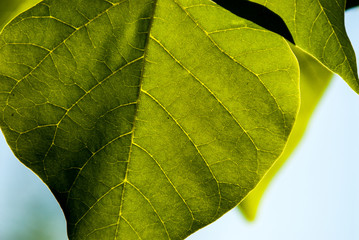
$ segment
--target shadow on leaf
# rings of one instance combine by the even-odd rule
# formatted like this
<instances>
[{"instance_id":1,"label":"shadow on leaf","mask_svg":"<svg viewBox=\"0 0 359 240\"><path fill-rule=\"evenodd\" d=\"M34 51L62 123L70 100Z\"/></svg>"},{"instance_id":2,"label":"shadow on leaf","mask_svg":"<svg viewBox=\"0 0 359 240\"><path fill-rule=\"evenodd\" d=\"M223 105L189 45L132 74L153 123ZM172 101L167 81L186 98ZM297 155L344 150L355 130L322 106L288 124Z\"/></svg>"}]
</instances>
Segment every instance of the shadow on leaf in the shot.
<instances>
[{"instance_id":1,"label":"shadow on leaf","mask_svg":"<svg viewBox=\"0 0 359 240\"><path fill-rule=\"evenodd\" d=\"M259 4L245 0L214 0L216 3L240 17L249 20L266 29L276 33L282 36L292 43L294 44L293 38L288 28L285 23L280 16L273 12L267 8Z\"/></svg>"}]
</instances>

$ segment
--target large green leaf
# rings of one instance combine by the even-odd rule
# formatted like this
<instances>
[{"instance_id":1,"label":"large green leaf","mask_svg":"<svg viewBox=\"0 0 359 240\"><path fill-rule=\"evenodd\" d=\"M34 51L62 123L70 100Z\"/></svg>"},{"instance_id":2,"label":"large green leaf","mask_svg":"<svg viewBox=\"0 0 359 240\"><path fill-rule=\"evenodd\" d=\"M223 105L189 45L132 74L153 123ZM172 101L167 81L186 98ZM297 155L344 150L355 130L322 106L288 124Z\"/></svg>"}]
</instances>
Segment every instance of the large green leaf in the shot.
<instances>
[{"instance_id":1,"label":"large green leaf","mask_svg":"<svg viewBox=\"0 0 359 240\"><path fill-rule=\"evenodd\" d=\"M299 49L294 47L292 47L298 59L300 66L300 75L301 105L299 113L286 147L283 153L253 191L249 193L239 206L239 207L248 220L252 220L255 218L258 207L263 194L271 181L295 149L302 137L304 133L310 118L315 108L326 88L333 74L325 68L313 58Z\"/></svg>"},{"instance_id":2,"label":"large green leaf","mask_svg":"<svg viewBox=\"0 0 359 240\"><path fill-rule=\"evenodd\" d=\"M234 15L208 0L127 0L116 1L94 0L46 0L14 19L3 31L0 36L0 124L7 141L16 156L48 185L58 200L67 218L69 239L182 239L198 229L212 222L239 203L255 186L282 151L292 127L299 106L298 64L286 41L275 34Z\"/></svg>"},{"instance_id":3,"label":"large green leaf","mask_svg":"<svg viewBox=\"0 0 359 240\"><path fill-rule=\"evenodd\" d=\"M359 93L359 84L356 61L354 50L346 33L344 22L344 13L346 0L297 0L293 1L273 0L252 0L251 1L264 5L282 17L289 29L294 39L296 45L305 51L312 55L328 68L342 77L349 85L352 89Z\"/></svg>"}]
</instances>

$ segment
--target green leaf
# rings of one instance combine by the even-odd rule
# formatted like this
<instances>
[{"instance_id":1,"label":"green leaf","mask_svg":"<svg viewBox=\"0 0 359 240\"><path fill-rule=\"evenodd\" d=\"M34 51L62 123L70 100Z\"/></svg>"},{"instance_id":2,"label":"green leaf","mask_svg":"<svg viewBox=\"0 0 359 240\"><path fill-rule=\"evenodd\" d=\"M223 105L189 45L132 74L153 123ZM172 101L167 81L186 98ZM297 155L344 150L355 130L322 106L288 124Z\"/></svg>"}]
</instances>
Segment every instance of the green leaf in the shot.
<instances>
[{"instance_id":1,"label":"green leaf","mask_svg":"<svg viewBox=\"0 0 359 240\"><path fill-rule=\"evenodd\" d=\"M300 72L301 76L300 80L301 100L301 105L299 113L286 147L284 151L280 157L251 193L249 193L239 206L240 209L248 220L254 220L261 199L270 182L290 156L300 141L304 133L310 118L315 108L331 79L333 74L325 68L322 65L309 55L300 50L299 48L293 47L293 49L298 59L300 66Z\"/></svg>"},{"instance_id":2,"label":"green leaf","mask_svg":"<svg viewBox=\"0 0 359 240\"><path fill-rule=\"evenodd\" d=\"M4 28L3 27L7 22L9 20L12 13L16 8L17 4L21 1L19 0L1 0L0 3L0 29Z\"/></svg>"},{"instance_id":3,"label":"green leaf","mask_svg":"<svg viewBox=\"0 0 359 240\"><path fill-rule=\"evenodd\" d=\"M70 239L181 239L212 222L239 203L258 182L283 150L297 113L299 103L298 64L287 42L281 37L231 13L208 0L133 0L129 1L81 0L46 0L14 19L0 34L0 125L8 143L17 157L47 184L58 200L65 213Z\"/></svg>"},{"instance_id":4,"label":"green leaf","mask_svg":"<svg viewBox=\"0 0 359 240\"><path fill-rule=\"evenodd\" d=\"M8 21L15 16L20 13L37 3L41 1L39 0L0 0L0 31Z\"/></svg>"},{"instance_id":5,"label":"green leaf","mask_svg":"<svg viewBox=\"0 0 359 240\"><path fill-rule=\"evenodd\" d=\"M353 90L359 93L359 84L355 54L353 48L347 35L344 24L344 12L346 0L311 0L293 1L271 0L252 0L250 1L264 5L282 17L292 34L296 45L313 56L329 69L343 78Z\"/></svg>"}]
</instances>

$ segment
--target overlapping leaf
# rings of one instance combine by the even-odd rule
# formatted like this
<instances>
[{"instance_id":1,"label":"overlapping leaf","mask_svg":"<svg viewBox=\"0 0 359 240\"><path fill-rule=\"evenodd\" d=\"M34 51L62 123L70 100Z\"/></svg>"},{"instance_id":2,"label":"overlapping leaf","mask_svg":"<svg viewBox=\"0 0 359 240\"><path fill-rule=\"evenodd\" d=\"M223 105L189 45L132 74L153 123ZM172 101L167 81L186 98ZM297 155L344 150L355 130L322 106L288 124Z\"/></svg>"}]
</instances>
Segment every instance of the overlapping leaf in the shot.
<instances>
[{"instance_id":1,"label":"overlapping leaf","mask_svg":"<svg viewBox=\"0 0 359 240\"><path fill-rule=\"evenodd\" d=\"M198 229L212 222L239 203L258 182L282 151L296 116L298 105L298 70L297 62L287 43L280 37L232 14L210 1L204 0L124 0L116 1L94 0L46 0L13 20L0 35L0 124L8 143L18 158L41 177L58 199L66 215L70 239L182 239Z\"/></svg>"},{"instance_id":2,"label":"overlapping leaf","mask_svg":"<svg viewBox=\"0 0 359 240\"><path fill-rule=\"evenodd\" d=\"M312 112L314 109L331 76L331 73L306 54L297 48L294 49L301 65L301 70L302 80L301 89L303 100L301 110L291 137L283 154L278 160L261 182L246 198L239 206L243 213L248 219L253 220L256 214L259 203L262 196L269 183L274 176L285 162L295 148L304 132L308 121ZM274 13L262 6L245 0L232 1L226 0L216 0L217 3L239 16L243 16L257 23L266 29L274 31L287 39L293 42L292 36L287 31L286 26L282 24ZM359 5L359 1L353 0L347 0L346 9L352 8ZM266 1L261 3L266 6L269 2Z\"/></svg>"},{"instance_id":3,"label":"overlapping leaf","mask_svg":"<svg viewBox=\"0 0 359 240\"><path fill-rule=\"evenodd\" d=\"M301 105L299 113L292 132L288 140L286 148L281 156L252 192L249 193L239 206L239 207L248 220L252 220L254 219L261 199L268 185L295 149L302 137L304 133L310 118L315 108L327 86L333 74L314 59L304 52L297 48L293 47L293 49L298 59L300 66L300 71Z\"/></svg>"},{"instance_id":4,"label":"overlapping leaf","mask_svg":"<svg viewBox=\"0 0 359 240\"><path fill-rule=\"evenodd\" d=\"M346 0L302 0L298 1L266 0L252 0L250 1L264 5L282 17L292 34L296 45L312 55L328 68L332 71L340 75L349 85L353 90L359 93L359 84L356 61L354 50L346 33L344 22L344 12ZM352 2L351 6L358 5Z\"/></svg>"}]
</instances>

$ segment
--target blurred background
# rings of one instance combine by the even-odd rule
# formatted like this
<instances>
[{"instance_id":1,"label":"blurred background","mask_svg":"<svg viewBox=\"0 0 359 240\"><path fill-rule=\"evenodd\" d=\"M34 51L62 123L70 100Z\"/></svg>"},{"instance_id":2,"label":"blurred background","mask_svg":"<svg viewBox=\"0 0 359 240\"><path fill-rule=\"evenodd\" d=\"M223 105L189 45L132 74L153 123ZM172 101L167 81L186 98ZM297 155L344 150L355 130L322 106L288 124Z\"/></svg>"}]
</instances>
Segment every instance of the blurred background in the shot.
<instances>
[{"instance_id":1,"label":"blurred background","mask_svg":"<svg viewBox=\"0 0 359 240\"><path fill-rule=\"evenodd\" d=\"M316 240L320 239L331 240L343 239L348 240L359 240L359 234L359 96L350 89L342 79L335 77L313 115L304 138L292 156L270 185L265 194L258 211L258 216L254 222L247 222L238 210L234 209L212 224L190 236L188 240L240 240L264 239L271 240ZM0 136L0 240L67 240L64 216L54 197L46 186L40 179L16 159L7 145L1 133ZM358 57L359 55L359 8L354 8L346 12L346 25L348 33ZM0 0L0 14L4 2ZM24 9L29 6L23 5Z\"/></svg>"}]
</instances>

